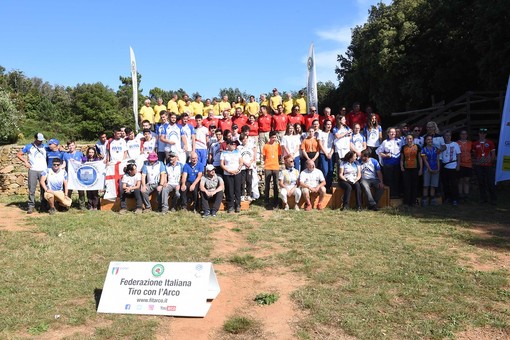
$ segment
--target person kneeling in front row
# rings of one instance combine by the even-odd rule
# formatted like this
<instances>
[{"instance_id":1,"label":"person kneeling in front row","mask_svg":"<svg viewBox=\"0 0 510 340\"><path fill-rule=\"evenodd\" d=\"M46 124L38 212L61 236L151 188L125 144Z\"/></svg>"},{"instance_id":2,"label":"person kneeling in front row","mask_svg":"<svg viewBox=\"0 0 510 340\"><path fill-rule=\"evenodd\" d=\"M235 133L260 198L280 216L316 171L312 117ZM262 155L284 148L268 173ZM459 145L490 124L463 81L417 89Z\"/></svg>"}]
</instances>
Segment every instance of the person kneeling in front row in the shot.
<instances>
[{"instance_id":1,"label":"person kneeling in front row","mask_svg":"<svg viewBox=\"0 0 510 340\"><path fill-rule=\"evenodd\" d=\"M202 203L202 208L204 212L202 217L206 218L210 216L215 216L220 207L223 198L224 190L224 182L222 178L215 173L215 168L213 164L208 164L205 168L205 176L202 177L200 181L200 187ZM211 209L210 207L210 201L214 201Z\"/></svg>"},{"instance_id":2,"label":"person kneeling in front row","mask_svg":"<svg viewBox=\"0 0 510 340\"><path fill-rule=\"evenodd\" d=\"M48 202L50 208L49 213L53 215L56 211L55 206L55 201L63 205L68 209L71 205L72 201L70 197L68 197L67 178L67 172L61 168L61 162L59 158L54 158L52 162L52 168L46 170L41 173L40 185L44 190L44 197Z\"/></svg>"}]
</instances>

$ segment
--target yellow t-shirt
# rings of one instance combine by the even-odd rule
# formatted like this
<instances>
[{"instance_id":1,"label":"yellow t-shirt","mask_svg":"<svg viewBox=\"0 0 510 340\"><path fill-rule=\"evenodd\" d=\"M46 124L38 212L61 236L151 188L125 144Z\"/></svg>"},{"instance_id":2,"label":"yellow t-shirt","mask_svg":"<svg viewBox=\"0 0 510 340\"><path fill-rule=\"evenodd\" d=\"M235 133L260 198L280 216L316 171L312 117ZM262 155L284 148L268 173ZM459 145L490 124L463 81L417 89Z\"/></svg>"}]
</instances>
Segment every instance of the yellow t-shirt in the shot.
<instances>
[{"instance_id":1,"label":"yellow t-shirt","mask_svg":"<svg viewBox=\"0 0 510 340\"><path fill-rule=\"evenodd\" d=\"M287 100L283 101L284 113L286 114L290 114L292 112L292 108L294 104L294 103L293 99L289 99L291 100Z\"/></svg>"},{"instance_id":2,"label":"yellow t-shirt","mask_svg":"<svg viewBox=\"0 0 510 340\"><path fill-rule=\"evenodd\" d=\"M178 106L176 102L172 100L171 99L168 103L167 110L169 113L172 112L176 113L177 114L179 110L178 111Z\"/></svg>"},{"instance_id":3,"label":"yellow t-shirt","mask_svg":"<svg viewBox=\"0 0 510 340\"><path fill-rule=\"evenodd\" d=\"M153 109L152 108L152 107L143 106L139 111L139 114L142 121L144 120L148 120L152 125L154 122L154 118L155 114Z\"/></svg>"},{"instance_id":4,"label":"yellow t-shirt","mask_svg":"<svg viewBox=\"0 0 510 340\"><path fill-rule=\"evenodd\" d=\"M268 110L269 113L271 109L271 107L269 105L269 100L265 99L267 100L265 100L260 103L260 106L264 106L263 105L267 106Z\"/></svg>"},{"instance_id":5,"label":"yellow t-shirt","mask_svg":"<svg viewBox=\"0 0 510 340\"><path fill-rule=\"evenodd\" d=\"M191 104L192 109L193 107L193 115L197 115L198 114L203 115L204 104L202 102L196 103L198 102L194 101Z\"/></svg>"},{"instance_id":6,"label":"yellow t-shirt","mask_svg":"<svg viewBox=\"0 0 510 340\"><path fill-rule=\"evenodd\" d=\"M218 103L214 105L213 108L215 116L221 115L220 114L220 104Z\"/></svg>"},{"instance_id":7,"label":"yellow t-shirt","mask_svg":"<svg viewBox=\"0 0 510 340\"><path fill-rule=\"evenodd\" d=\"M193 108L191 104L189 106L185 105L184 105L182 109L182 113L188 113L189 116L193 116Z\"/></svg>"},{"instance_id":8,"label":"yellow t-shirt","mask_svg":"<svg viewBox=\"0 0 510 340\"><path fill-rule=\"evenodd\" d=\"M228 102L221 101L220 103L219 101L219 106L220 112L223 112L225 110L231 110L232 108L230 103Z\"/></svg>"},{"instance_id":9,"label":"yellow t-shirt","mask_svg":"<svg viewBox=\"0 0 510 340\"><path fill-rule=\"evenodd\" d=\"M155 115L154 116L154 122L157 123L160 121L160 115L159 113L164 110L166 110L166 106L162 104L163 105L155 105L154 108Z\"/></svg>"},{"instance_id":10,"label":"yellow t-shirt","mask_svg":"<svg viewBox=\"0 0 510 340\"><path fill-rule=\"evenodd\" d=\"M203 111L204 118L209 115L208 114L209 110L213 110L214 112L214 106L211 104L212 105L204 106Z\"/></svg>"},{"instance_id":11,"label":"yellow t-shirt","mask_svg":"<svg viewBox=\"0 0 510 340\"><path fill-rule=\"evenodd\" d=\"M246 105L246 113L249 115L253 114L254 115L257 117L258 117L259 111L259 104L256 102L251 102Z\"/></svg>"},{"instance_id":12,"label":"yellow t-shirt","mask_svg":"<svg viewBox=\"0 0 510 340\"><path fill-rule=\"evenodd\" d=\"M306 101L304 97L303 97L295 100L295 105L298 105L300 108L300 113L302 114L306 114L307 112L307 106Z\"/></svg>"},{"instance_id":13,"label":"yellow t-shirt","mask_svg":"<svg viewBox=\"0 0 510 340\"><path fill-rule=\"evenodd\" d=\"M282 104L282 99L280 95L276 95L278 96L272 96L270 99L271 109L275 111L276 111L278 105L281 104Z\"/></svg>"},{"instance_id":14,"label":"yellow t-shirt","mask_svg":"<svg viewBox=\"0 0 510 340\"><path fill-rule=\"evenodd\" d=\"M178 110L181 115L184 111L184 107L186 106L186 102L184 100L180 99L179 99L177 103L178 107Z\"/></svg>"}]
</instances>

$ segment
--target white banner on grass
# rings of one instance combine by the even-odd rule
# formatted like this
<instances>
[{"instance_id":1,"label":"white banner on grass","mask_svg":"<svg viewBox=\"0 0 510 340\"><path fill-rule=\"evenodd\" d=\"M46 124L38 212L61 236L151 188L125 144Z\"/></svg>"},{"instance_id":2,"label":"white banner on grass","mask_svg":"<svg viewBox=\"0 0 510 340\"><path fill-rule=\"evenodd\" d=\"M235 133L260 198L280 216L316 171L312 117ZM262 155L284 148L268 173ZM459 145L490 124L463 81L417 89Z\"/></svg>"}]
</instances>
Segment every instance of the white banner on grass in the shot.
<instances>
[{"instance_id":1,"label":"white banner on grass","mask_svg":"<svg viewBox=\"0 0 510 340\"><path fill-rule=\"evenodd\" d=\"M307 63L308 76L307 79L307 90L308 108L314 106L318 109L317 85L316 74L315 59L314 48L314 44L312 43L309 49L309 53Z\"/></svg>"},{"instance_id":2,"label":"white banner on grass","mask_svg":"<svg viewBox=\"0 0 510 340\"><path fill-rule=\"evenodd\" d=\"M68 173L68 187L72 190L103 190L105 181L105 165L103 161L99 161L82 163L73 159L69 160Z\"/></svg>"},{"instance_id":3,"label":"white banner on grass","mask_svg":"<svg viewBox=\"0 0 510 340\"><path fill-rule=\"evenodd\" d=\"M501 181L510 180L510 75L509 77L504 106L503 110L498 148L496 167L496 177L495 182L497 183Z\"/></svg>"}]
</instances>

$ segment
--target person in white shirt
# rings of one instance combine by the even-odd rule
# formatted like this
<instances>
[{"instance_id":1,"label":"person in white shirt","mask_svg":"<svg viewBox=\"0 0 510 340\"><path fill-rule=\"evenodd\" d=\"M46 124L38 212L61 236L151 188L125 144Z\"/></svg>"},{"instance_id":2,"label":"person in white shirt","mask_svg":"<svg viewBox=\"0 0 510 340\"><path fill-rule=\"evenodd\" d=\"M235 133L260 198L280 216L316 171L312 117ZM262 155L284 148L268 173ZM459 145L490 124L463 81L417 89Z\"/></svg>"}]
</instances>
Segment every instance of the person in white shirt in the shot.
<instances>
[{"instance_id":1,"label":"person in white shirt","mask_svg":"<svg viewBox=\"0 0 510 340\"><path fill-rule=\"evenodd\" d=\"M141 187L141 174L137 170L137 166L133 163L129 163L124 169L124 174L121 180L120 187L120 206L121 208L119 212L121 214L127 214L127 208L126 199L129 197L134 197L136 200L136 208L135 213L137 214L142 213L142 197L140 189Z\"/></svg>"},{"instance_id":2,"label":"person in white shirt","mask_svg":"<svg viewBox=\"0 0 510 340\"><path fill-rule=\"evenodd\" d=\"M55 204L57 201L68 209L71 205L72 201L70 197L68 197L67 178L67 172L61 166L61 160L55 157L52 162L52 168L47 169L41 173L40 183L44 190L44 196L48 203L50 208L48 213L53 215L56 211Z\"/></svg>"},{"instance_id":3,"label":"person in white shirt","mask_svg":"<svg viewBox=\"0 0 510 340\"><path fill-rule=\"evenodd\" d=\"M207 154L209 134L209 129L203 125L203 119L202 115L196 115L195 118L196 125L195 130L195 151L199 158L199 162L202 168L207 164Z\"/></svg>"},{"instance_id":4,"label":"person in white shirt","mask_svg":"<svg viewBox=\"0 0 510 340\"><path fill-rule=\"evenodd\" d=\"M294 196L295 202L294 210L299 210L299 202L301 198L301 190L299 187L299 171L294 167L295 163L295 159L289 153L284 157L284 161L285 167L279 172L278 183L280 188L279 192L279 196L282 201L284 205L284 210L289 210L288 197Z\"/></svg>"},{"instance_id":5,"label":"person in white shirt","mask_svg":"<svg viewBox=\"0 0 510 340\"><path fill-rule=\"evenodd\" d=\"M361 156L361 152L366 149L367 143L366 144L366 139L364 135L360 133L360 125L357 123L355 123L353 129L353 135L351 136L350 145L350 150L354 152L356 155L358 160Z\"/></svg>"},{"instance_id":6,"label":"person in white shirt","mask_svg":"<svg viewBox=\"0 0 510 340\"><path fill-rule=\"evenodd\" d=\"M350 196L353 188L355 189L356 199L357 211L361 211L361 189L359 181L361 177L361 170L356 161L357 156L353 151L349 151L340 162L338 174L339 180L339 185L344 191L343 200L341 210L343 211L349 209Z\"/></svg>"},{"instance_id":7,"label":"person in white shirt","mask_svg":"<svg viewBox=\"0 0 510 340\"><path fill-rule=\"evenodd\" d=\"M256 148L254 145L250 145L248 134L242 133L239 138L241 145L238 146L238 149L241 154L243 160L243 164L241 170L241 201L252 201L252 187L253 171L255 167L256 163Z\"/></svg>"},{"instance_id":8,"label":"person in white shirt","mask_svg":"<svg viewBox=\"0 0 510 340\"><path fill-rule=\"evenodd\" d=\"M230 213L234 211L238 214L240 212L241 182L241 171L243 164L243 159L241 153L236 148L238 142L233 140L227 140L227 150L222 152L220 158L220 164L223 171L223 178L225 183L226 191L227 212Z\"/></svg>"},{"instance_id":9,"label":"person in white shirt","mask_svg":"<svg viewBox=\"0 0 510 340\"><path fill-rule=\"evenodd\" d=\"M320 132L318 138L320 154L319 155L319 160L320 168L324 175L326 179L326 192L331 194L332 190L332 184L334 168L334 142L335 136L332 131L332 122L329 120L325 120L323 126L323 131Z\"/></svg>"},{"instance_id":10,"label":"person in white shirt","mask_svg":"<svg viewBox=\"0 0 510 340\"><path fill-rule=\"evenodd\" d=\"M121 137L122 133L120 128L114 128L114 135L112 140L108 144L107 163L114 163L120 162L128 157L127 146L126 141Z\"/></svg>"},{"instance_id":11,"label":"person in white shirt","mask_svg":"<svg viewBox=\"0 0 510 340\"><path fill-rule=\"evenodd\" d=\"M299 181L303 196L304 196L306 201L305 210L308 211L312 210L313 208L310 197L311 193L318 193L319 199L317 206L317 210L323 210L322 202L326 193L326 187L325 189L326 182L325 178L323 174L320 170L315 168L315 164L313 160L307 160L306 165L306 169L301 172L299 177Z\"/></svg>"},{"instance_id":12,"label":"person in white shirt","mask_svg":"<svg viewBox=\"0 0 510 340\"><path fill-rule=\"evenodd\" d=\"M166 175L166 168L164 164L158 160L158 156L154 151L148 155L147 161L144 164L142 168L141 175L141 187L142 197L144 204L144 212L148 212L152 211L150 199L150 195L155 192L158 196L158 205L161 206L161 196L163 188L167 180Z\"/></svg>"},{"instance_id":13,"label":"person in white shirt","mask_svg":"<svg viewBox=\"0 0 510 340\"><path fill-rule=\"evenodd\" d=\"M459 144L451 141L451 131L447 131L443 134L445 145L445 150L439 155L442 169L440 172L441 181L443 185L443 194L446 202L450 202L454 205L458 205L459 196L458 187L460 164L460 156L461 152Z\"/></svg>"},{"instance_id":14,"label":"person in white shirt","mask_svg":"<svg viewBox=\"0 0 510 340\"><path fill-rule=\"evenodd\" d=\"M383 176L379 162L375 159L371 158L372 152L369 147L368 149L363 150L359 164L361 171L361 178L360 183L363 190L367 198L369 210L378 211L377 205L384 192ZM375 193L373 196L371 191L371 187L375 189Z\"/></svg>"},{"instance_id":15,"label":"person in white shirt","mask_svg":"<svg viewBox=\"0 0 510 340\"><path fill-rule=\"evenodd\" d=\"M178 203L180 199L181 179L182 179L183 165L178 162L178 158L176 154L172 152L169 152L166 165L167 182L163 185L161 203L162 208L161 210L163 214L168 213L169 209L169 195L174 192L170 211L175 212Z\"/></svg>"}]
</instances>

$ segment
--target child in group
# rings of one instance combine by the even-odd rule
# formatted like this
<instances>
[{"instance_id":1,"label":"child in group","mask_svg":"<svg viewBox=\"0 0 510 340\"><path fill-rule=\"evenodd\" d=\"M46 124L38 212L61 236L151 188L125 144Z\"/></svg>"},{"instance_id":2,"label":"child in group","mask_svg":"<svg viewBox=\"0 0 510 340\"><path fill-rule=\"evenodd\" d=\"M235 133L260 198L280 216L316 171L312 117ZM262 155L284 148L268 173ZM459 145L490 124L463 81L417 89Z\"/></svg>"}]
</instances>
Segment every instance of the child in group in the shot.
<instances>
[{"instance_id":1,"label":"child in group","mask_svg":"<svg viewBox=\"0 0 510 340\"><path fill-rule=\"evenodd\" d=\"M427 135L425 141L425 145L421 151L421 156L423 160L424 165L423 180L423 189L422 206L427 206L429 203L429 187L430 189L430 205L437 205L435 197L436 189L439 183L439 150L433 144L433 138L431 135Z\"/></svg>"}]
</instances>

